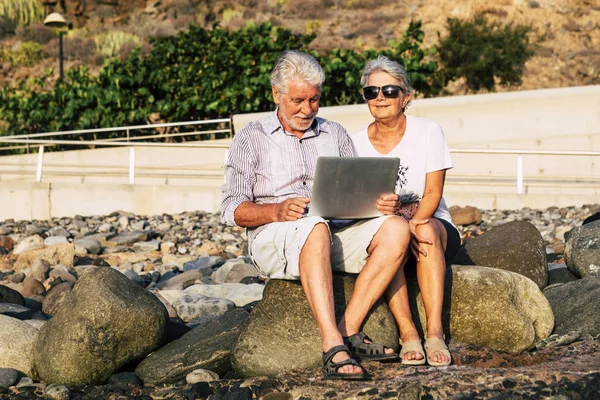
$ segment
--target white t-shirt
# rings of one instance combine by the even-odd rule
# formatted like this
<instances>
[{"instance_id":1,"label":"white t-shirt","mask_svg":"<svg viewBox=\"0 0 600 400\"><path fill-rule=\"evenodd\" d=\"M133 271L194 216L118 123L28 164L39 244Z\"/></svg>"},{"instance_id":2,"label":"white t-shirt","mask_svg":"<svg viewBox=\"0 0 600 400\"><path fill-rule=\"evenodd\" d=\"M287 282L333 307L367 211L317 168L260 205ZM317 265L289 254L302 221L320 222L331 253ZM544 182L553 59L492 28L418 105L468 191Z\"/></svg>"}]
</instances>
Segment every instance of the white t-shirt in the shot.
<instances>
[{"instance_id":1,"label":"white t-shirt","mask_svg":"<svg viewBox=\"0 0 600 400\"><path fill-rule=\"evenodd\" d=\"M400 157L400 165L396 189L396 193L401 196L401 202L420 201L423 195L427 173L451 168L453 167L448 146L441 128L436 122L430 119L407 115L407 122L405 134L399 144L387 154L381 154L373 146L368 137L367 127L351 136L357 155L363 157ZM451 217L443 196L434 216L452 223Z\"/></svg>"}]
</instances>

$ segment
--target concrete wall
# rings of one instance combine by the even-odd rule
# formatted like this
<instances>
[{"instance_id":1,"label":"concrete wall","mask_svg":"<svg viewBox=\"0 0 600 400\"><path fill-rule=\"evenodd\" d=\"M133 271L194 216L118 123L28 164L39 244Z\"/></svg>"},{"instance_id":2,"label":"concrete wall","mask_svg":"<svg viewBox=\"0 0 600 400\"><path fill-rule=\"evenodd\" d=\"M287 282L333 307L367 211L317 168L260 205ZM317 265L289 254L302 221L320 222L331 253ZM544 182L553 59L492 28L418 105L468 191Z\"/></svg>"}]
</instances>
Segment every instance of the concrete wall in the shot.
<instances>
[{"instance_id":1,"label":"concrete wall","mask_svg":"<svg viewBox=\"0 0 600 400\"><path fill-rule=\"evenodd\" d=\"M3 183L0 192L0 221L10 218L17 220L43 220L55 217L82 215L103 215L118 210L122 210L144 215L158 215L164 213L176 213L201 210L211 212L217 212L221 199L221 180L205 181L201 186L189 185L168 186L164 185L143 185L88 183L43 183L11 181Z\"/></svg>"}]
</instances>

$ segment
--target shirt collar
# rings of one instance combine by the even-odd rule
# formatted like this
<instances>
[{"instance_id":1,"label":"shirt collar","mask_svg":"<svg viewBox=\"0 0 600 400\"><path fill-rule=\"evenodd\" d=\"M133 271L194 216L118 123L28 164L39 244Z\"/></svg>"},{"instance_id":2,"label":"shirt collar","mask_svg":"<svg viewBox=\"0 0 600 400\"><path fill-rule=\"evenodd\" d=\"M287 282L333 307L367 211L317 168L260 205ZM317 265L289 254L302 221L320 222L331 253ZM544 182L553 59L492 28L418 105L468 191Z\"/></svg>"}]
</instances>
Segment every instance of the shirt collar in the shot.
<instances>
[{"instance_id":1,"label":"shirt collar","mask_svg":"<svg viewBox=\"0 0 600 400\"><path fill-rule=\"evenodd\" d=\"M277 115L278 108L276 108L271 115L261 121L262 127L266 133L272 134L279 130L285 132ZM326 120L318 117L316 117L311 126L305 133L302 139L317 136L322 132L329 132L329 127Z\"/></svg>"}]
</instances>

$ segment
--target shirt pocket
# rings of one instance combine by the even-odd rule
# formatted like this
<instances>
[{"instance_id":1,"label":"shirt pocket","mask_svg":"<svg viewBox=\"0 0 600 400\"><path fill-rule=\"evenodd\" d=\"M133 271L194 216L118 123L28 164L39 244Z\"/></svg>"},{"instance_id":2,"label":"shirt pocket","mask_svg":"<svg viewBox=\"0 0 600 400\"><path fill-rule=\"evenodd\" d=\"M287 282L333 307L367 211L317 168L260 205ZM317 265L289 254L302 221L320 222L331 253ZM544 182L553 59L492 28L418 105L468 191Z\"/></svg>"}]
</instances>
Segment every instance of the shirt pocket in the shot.
<instances>
[{"instance_id":1,"label":"shirt pocket","mask_svg":"<svg viewBox=\"0 0 600 400\"><path fill-rule=\"evenodd\" d=\"M321 142L317 145L318 156L340 156L340 149L338 143L332 135L328 135L324 137L326 135L322 134L320 138L322 138Z\"/></svg>"}]
</instances>

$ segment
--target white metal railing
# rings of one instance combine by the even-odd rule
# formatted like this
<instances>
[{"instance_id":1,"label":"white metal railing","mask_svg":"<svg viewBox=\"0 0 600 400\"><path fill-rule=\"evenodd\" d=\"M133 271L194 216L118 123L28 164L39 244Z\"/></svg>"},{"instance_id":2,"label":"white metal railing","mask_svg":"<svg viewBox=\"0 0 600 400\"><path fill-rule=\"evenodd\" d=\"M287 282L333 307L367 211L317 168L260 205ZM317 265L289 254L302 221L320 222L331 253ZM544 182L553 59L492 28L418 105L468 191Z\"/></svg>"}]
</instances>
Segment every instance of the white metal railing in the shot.
<instances>
[{"instance_id":1,"label":"white metal railing","mask_svg":"<svg viewBox=\"0 0 600 400\"><path fill-rule=\"evenodd\" d=\"M7 141L10 143L25 143L38 145L39 149L36 168L36 181L41 182L43 172L44 160L44 150L46 145L54 145L58 144L65 145L87 145L119 147L129 147L129 164L128 168L129 184L135 184L135 147L181 148L188 148L192 149L205 148L228 149L230 144L212 143L150 143L146 142L132 143L97 141L48 140L32 140L22 139L24 140Z\"/></svg>"},{"instance_id":2,"label":"white metal railing","mask_svg":"<svg viewBox=\"0 0 600 400\"><path fill-rule=\"evenodd\" d=\"M516 178L517 194L522 194L524 186L523 161L523 155L540 155L563 156L600 156L600 151L571 151L549 150L523 150L519 149L515 150L511 149L450 149L451 153L474 154L498 154L517 155L517 171ZM600 186L600 175L597 179L592 179L592 182Z\"/></svg>"},{"instance_id":3,"label":"white metal railing","mask_svg":"<svg viewBox=\"0 0 600 400\"><path fill-rule=\"evenodd\" d=\"M14 146L0 146L0 153L24 148L29 154L31 147L47 146L51 144L99 146L103 142L107 142L111 145L121 142L129 143L149 139L158 139L167 141L173 138L191 138L209 135L209 139L214 139L218 133L225 134L229 137L233 137L233 127L231 118L216 119L196 121L169 123L90 129L18 135L0 137L0 143L7 143L18 144ZM80 137L93 134L95 139L90 141L82 140L73 141L63 140L56 140L52 138L67 136L75 136ZM178 130L183 127L194 128L208 125L215 125L219 128L187 131L182 132ZM121 133L122 137L98 139L94 136L108 133ZM157 132L149 135L132 135L133 132L153 130ZM158 131L161 129L175 129L173 133ZM227 126L222 128L218 126Z\"/></svg>"},{"instance_id":4,"label":"white metal railing","mask_svg":"<svg viewBox=\"0 0 600 400\"><path fill-rule=\"evenodd\" d=\"M6 138L0 138L0 142L39 147L35 173L36 182L41 182L44 171L44 154L45 146L57 145L72 146L78 146L85 145L103 147L121 147L125 146L130 147L127 174L130 185L135 183L136 173L140 173L145 177L159 178L163 177L190 178L206 177L223 178L223 169L215 170L179 167L166 168L136 167L135 147L209 149L225 149L229 148L229 143L208 143L202 142L184 143L125 142L110 140L91 140L93 141L42 139L48 136L58 136L54 134L35 134ZM523 156L585 156L600 157L600 151L569 151L547 150L503 149L484 149L456 148L450 149L451 153L460 154L500 154L516 156L516 176L477 174L450 175L447 180L451 183L462 185L474 184L499 185L516 185L516 194L523 194L525 182L530 186L545 186L553 184L574 185L591 188L600 188L600 177L554 176L525 176L523 169ZM87 171L83 173L78 165L78 171L71 175L92 176L96 175L109 176L123 176L115 171L107 171L107 166L100 166L86 165L87 168L100 168L101 172ZM5 171L0 170L0 174L11 174L22 175L24 171L11 170ZM61 171L49 175L68 175L68 172ZM81 131L60 132L60 134L77 134ZM221 122L228 120L211 120Z\"/></svg>"}]
</instances>

